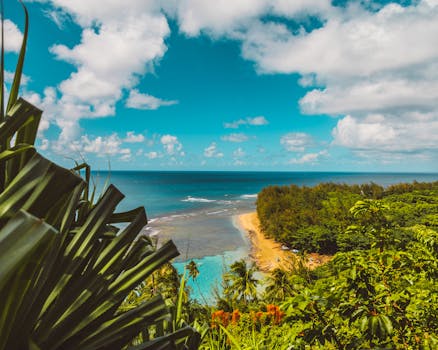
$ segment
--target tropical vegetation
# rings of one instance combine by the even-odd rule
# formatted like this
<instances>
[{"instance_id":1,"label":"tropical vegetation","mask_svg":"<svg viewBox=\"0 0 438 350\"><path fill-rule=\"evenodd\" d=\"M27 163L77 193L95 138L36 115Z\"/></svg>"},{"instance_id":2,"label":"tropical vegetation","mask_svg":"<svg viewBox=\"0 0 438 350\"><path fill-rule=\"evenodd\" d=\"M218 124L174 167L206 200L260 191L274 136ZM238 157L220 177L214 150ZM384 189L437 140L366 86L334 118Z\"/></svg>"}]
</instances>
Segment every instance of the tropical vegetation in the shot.
<instances>
[{"instance_id":1,"label":"tropical vegetation","mask_svg":"<svg viewBox=\"0 0 438 350\"><path fill-rule=\"evenodd\" d=\"M148 221L143 207L126 212L116 212L116 208L124 196L112 185L107 186L102 195L96 196L94 188L90 184L91 169L85 164L76 164L72 170L65 169L46 159L36 151L34 146L42 111L18 97L28 34L28 13L23 4L25 18L24 37L7 104L5 102L3 40L1 52L0 87L0 316L0 349L115 349L128 347L134 349L196 349L199 341L199 335L180 318L175 321L171 311L158 293L153 293L128 309L129 293L171 259L179 254L171 240L157 249L149 238L138 234ZM2 21L1 37L4 38Z\"/></svg>"},{"instance_id":2,"label":"tropical vegetation","mask_svg":"<svg viewBox=\"0 0 438 350\"><path fill-rule=\"evenodd\" d=\"M372 183L360 185L321 184L314 187L272 186L262 190L257 199L257 210L264 233L301 253L289 271L276 270L264 278L245 260L235 261L224 273L221 288L216 291L213 305L202 305L191 299L187 279L197 280L199 272L195 262L188 262L181 276L169 261L179 253L171 241L158 246L140 231L148 221L143 207L126 212L116 212L124 195L110 184L99 196L91 184L91 170L87 164L74 164L73 169L65 169L44 158L34 147L42 111L18 96L25 55L28 27L27 11L23 5L25 15L24 38L7 104L5 99L3 48L1 53L0 92L0 349L163 349L438 349L438 182L403 184L384 187ZM313 270L304 265L306 251L334 254L330 262Z\"/></svg>"},{"instance_id":3,"label":"tropical vegetation","mask_svg":"<svg viewBox=\"0 0 438 350\"><path fill-rule=\"evenodd\" d=\"M435 208L438 203L437 184L417 184L390 186L380 194L380 199L362 198L352 205L347 214L351 223L342 234L353 238L358 235L367 238L367 246L356 246L346 251L338 251L329 263L314 270L306 270L304 264L296 264L292 271L276 270L267 277L262 291L258 281L252 280L252 289L258 292L250 297L242 299L239 290L245 290L248 281L241 272L234 277L233 293L228 293L226 287L216 302L216 307L211 310L210 326L201 345L202 349L430 349L438 349L438 234L434 225L438 212ZM412 219L406 209L410 202L416 219ZM244 262L240 262L237 271L243 271ZM395 208L406 208L400 212L392 209L391 203ZM410 237L401 243L399 237ZM421 213L417 205L424 208ZM227 281L228 272L223 278Z\"/></svg>"},{"instance_id":4,"label":"tropical vegetation","mask_svg":"<svg viewBox=\"0 0 438 350\"><path fill-rule=\"evenodd\" d=\"M376 184L349 185L343 184L323 183L313 187L291 185L287 186L271 186L263 189L259 194L257 200L257 211L264 233L293 249L310 252L317 252L325 254L333 254L339 251L348 251L358 249L367 249L371 248L372 238L365 231L361 232L357 231L353 233L346 229L355 224L366 226L366 220L372 219L372 213L364 217L353 217L350 212L350 208L358 201L365 199L374 199L378 204L388 208L386 217L381 215L380 219L385 221L387 231L392 240L393 248L402 248L413 238L412 230L406 229L416 224L421 224L436 230L438 226L438 182L430 183L421 183L415 182L411 184L402 184L392 185L385 188Z\"/></svg>"}]
</instances>

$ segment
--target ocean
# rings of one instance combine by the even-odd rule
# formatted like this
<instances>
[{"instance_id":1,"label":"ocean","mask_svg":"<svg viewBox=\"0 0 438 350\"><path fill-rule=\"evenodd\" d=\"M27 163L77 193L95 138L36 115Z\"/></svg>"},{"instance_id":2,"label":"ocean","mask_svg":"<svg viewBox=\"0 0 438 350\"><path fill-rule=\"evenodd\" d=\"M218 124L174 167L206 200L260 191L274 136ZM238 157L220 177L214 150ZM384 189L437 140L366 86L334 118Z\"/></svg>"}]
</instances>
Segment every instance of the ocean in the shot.
<instances>
[{"instance_id":1,"label":"ocean","mask_svg":"<svg viewBox=\"0 0 438 350\"><path fill-rule=\"evenodd\" d=\"M312 186L322 182L357 184L373 182L385 186L402 182L429 182L438 180L438 174L390 173L291 172L209 172L125 171L101 172L93 172L93 178L98 189L103 187L106 181L115 185L126 197L118 207L119 211L128 210L140 206L145 206L149 222L144 229L148 234L156 236L160 241L172 239L180 250L180 256L174 261L174 265L181 274L184 269L185 264L192 259L197 263L200 273L195 282L190 279L191 297L201 302L212 302L212 289L220 280L225 267L234 261L248 256L249 247L245 235L236 228L233 222L233 216L243 213L254 211L257 194L262 188L271 185L286 185L290 184Z\"/></svg>"}]
</instances>

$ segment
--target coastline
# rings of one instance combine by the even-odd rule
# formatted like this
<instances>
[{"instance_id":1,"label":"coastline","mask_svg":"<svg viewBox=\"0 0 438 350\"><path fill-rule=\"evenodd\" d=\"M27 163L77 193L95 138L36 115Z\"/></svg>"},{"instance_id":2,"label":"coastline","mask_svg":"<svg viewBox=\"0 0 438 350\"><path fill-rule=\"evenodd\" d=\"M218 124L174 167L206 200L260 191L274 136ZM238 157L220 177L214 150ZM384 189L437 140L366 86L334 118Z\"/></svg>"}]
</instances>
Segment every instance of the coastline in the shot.
<instances>
[{"instance_id":1,"label":"coastline","mask_svg":"<svg viewBox=\"0 0 438 350\"><path fill-rule=\"evenodd\" d=\"M281 244L272 239L265 237L260 228L260 223L256 212L251 212L236 216L234 221L239 229L248 239L250 247L250 257L255 263L259 270L263 272L271 272L275 269L278 268L286 270L291 270L296 259L296 257L292 252L283 250L281 248Z\"/></svg>"},{"instance_id":2,"label":"coastline","mask_svg":"<svg viewBox=\"0 0 438 350\"><path fill-rule=\"evenodd\" d=\"M260 228L260 222L256 212L251 212L238 215L232 219L238 229L248 238L250 249L249 257L253 260L260 271L268 273L278 268L288 271L292 271L298 260L298 256L289 250L283 250L281 244L272 239L265 236ZM312 253L306 256L305 266L312 269L328 262L331 258L331 256Z\"/></svg>"}]
</instances>

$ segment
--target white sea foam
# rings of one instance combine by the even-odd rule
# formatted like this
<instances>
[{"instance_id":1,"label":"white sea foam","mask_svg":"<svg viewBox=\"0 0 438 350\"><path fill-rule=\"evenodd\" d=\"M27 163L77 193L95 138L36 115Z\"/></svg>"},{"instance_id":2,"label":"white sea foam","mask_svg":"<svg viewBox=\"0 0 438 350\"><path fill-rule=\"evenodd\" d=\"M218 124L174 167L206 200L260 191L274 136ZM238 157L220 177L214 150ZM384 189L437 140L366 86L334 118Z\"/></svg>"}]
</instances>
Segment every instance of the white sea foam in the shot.
<instances>
[{"instance_id":1,"label":"white sea foam","mask_svg":"<svg viewBox=\"0 0 438 350\"><path fill-rule=\"evenodd\" d=\"M159 223L163 223L170 222L176 219L186 219L192 217L194 217L198 215L198 213L194 212L189 212L191 213L175 214L167 216L163 216L156 219L156 222Z\"/></svg>"},{"instance_id":2,"label":"white sea foam","mask_svg":"<svg viewBox=\"0 0 438 350\"><path fill-rule=\"evenodd\" d=\"M227 210L229 209L225 209L216 211L208 212L207 211L206 215L212 215L221 214L229 211Z\"/></svg>"},{"instance_id":3,"label":"white sea foam","mask_svg":"<svg viewBox=\"0 0 438 350\"><path fill-rule=\"evenodd\" d=\"M258 198L256 197L259 195L255 194L245 194L241 196L241 198L246 199Z\"/></svg>"},{"instance_id":4,"label":"white sea foam","mask_svg":"<svg viewBox=\"0 0 438 350\"><path fill-rule=\"evenodd\" d=\"M217 204L226 205L230 205L234 203L235 203L235 201L229 200L221 200L217 202L219 203Z\"/></svg>"},{"instance_id":5,"label":"white sea foam","mask_svg":"<svg viewBox=\"0 0 438 350\"><path fill-rule=\"evenodd\" d=\"M200 198L189 196L188 196L184 199L180 201L187 202L192 202L205 203L216 202L216 200L208 199L204 198Z\"/></svg>"}]
</instances>

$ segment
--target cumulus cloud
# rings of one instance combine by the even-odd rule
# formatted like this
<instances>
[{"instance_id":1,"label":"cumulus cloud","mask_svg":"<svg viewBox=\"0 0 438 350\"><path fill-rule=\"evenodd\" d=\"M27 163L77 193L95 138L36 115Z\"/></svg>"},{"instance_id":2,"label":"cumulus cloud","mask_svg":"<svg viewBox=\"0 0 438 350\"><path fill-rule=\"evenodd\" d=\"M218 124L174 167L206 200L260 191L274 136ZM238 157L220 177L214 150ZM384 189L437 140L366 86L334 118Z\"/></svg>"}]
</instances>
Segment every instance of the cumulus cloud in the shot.
<instances>
[{"instance_id":1,"label":"cumulus cloud","mask_svg":"<svg viewBox=\"0 0 438 350\"><path fill-rule=\"evenodd\" d=\"M247 0L232 1L226 0L179 0L173 12L176 14L181 30L189 36L194 36L198 35L202 32L207 33L215 37L226 35L237 35L244 30L255 20L260 17L269 15L290 18L307 14L323 14L331 11L330 0Z\"/></svg>"},{"instance_id":2,"label":"cumulus cloud","mask_svg":"<svg viewBox=\"0 0 438 350\"><path fill-rule=\"evenodd\" d=\"M221 158L225 155L223 153L218 151L217 146L215 142L212 142L209 146L204 149L204 156L207 158Z\"/></svg>"},{"instance_id":3,"label":"cumulus cloud","mask_svg":"<svg viewBox=\"0 0 438 350\"><path fill-rule=\"evenodd\" d=\"M179 102L175 100L165 100L146 94L140 93L138 90L134 89L130 91L127 101L126 99L126 106L130 108L140 109L145 110L155 110L163 106L169 106L174 105Z\"/></svg>"},{"instance_id":4,"label":"cumulus cloud","mask_svg":"<svg viewBox=\"0 0 438 350\"><path fill-rule=\"evenodd\" d=\"M20 50L23 38L23 35L15 23L8 19L5 19L4 24L4 32L5 40L4 47L5 51L8 51L17 52Z\"/></svg>"},{"instance_id":5,"label":"cumulus cloud","mask_svg":"<svg viewBox=\"0 0 438 350\"><path fill-rule=\"evenodd\" d=\"M315 164L323 157L328 155L327 151L324 150L316 153L308 153L298 158L294 158L289 161L290 164L307 164L305 163Z\"/></svg>"},{"instance_id":6,"label":"cumulus cloud","mask_svg":"<svg viewBox=\"0 0 438 350\"><path fill-rule=\"evenodd\" d=\"M167 20L158 3L154 2L136 0L130 1L129 5L106 0L104 4L80 0L74 1L52 0L53 12L59 19L68 16L82 27L80 42L71 48L58 43L49 49L57 59L68 62L73 65L74 69L70 76L55 87L50 87L38 98L45 103L45 112L50 123L55 124L62 130L58 142L66 144L80 134L79 119L105 117L114 115L116 103L122 99L124 91L133 89L139 81L139 77L149 72L153 72L153 66L168 50L164 41L170 32ZM155 108L162 101L151 96L143 95L134 90L137 94L131 95L130 103L137 108Z\"/></svg>"},{"instance_id":7,"label":"cumulus cloud","mask_svg":"<svg viewBox=\"0 0 438 350\"><path fill-rule=\"evenodd\" d=\"M247 141L249 139L247 135L243 133L230 133L232 134L222 136L221 139L221 140L230 142L234 142L238 143Z\"/></svg>"},{"instance_id":8,"label":"cumulus cloud","mask_svg":"<svg viewBox=\"0 0 438 350\"><path fill-rule=\"evenodd\" d=\"M304 74L316 73L324 79L338 77L365 77L384 70L395 70L433 59L437 49L431 47L430 39L436 37L438 30L436 23L437 5L421 0L418 5L403 7L397 4L389 4L378 11L369 11L364 8L345 9L328 18L322 27L308 32L302 31L293 34L284 24L273 22L257 22L250 27L244 38L243 54L246 58L254 60L261 71L288 73L298 72ZM408 49L415 46L415 50Z\"/></svg>"},{"instance_id":9,"label":"cumulus cloud","mask_svg":"<svg viewBox=\"0 0 438 350\"><path fill-rule=\"evenodd\" d=\"M120 146L122 142L117 134L113 134L108 137L99 136L94 139L90 139L87 135L81 137L82 146L84 151L88 153L94 153L100 155L112 155L116 154L120 152Z\"/></svg>"},{"instance_id":10,"label":"cumulus cloud","mask_svg":"<svg viewBox=\"0 0 438 350\"><path fill-rule=\"evenodd\" d=\"M145 139L144 135L140 134L135 134L135 132L131 131L130 131L126 133L126 136L123 141L127 143L140 143L144 141Z\"/></svg>"},{"instance_id":11,"label":"cumulus cloud","mask_svg":"<svg viewBox=\"0 0 438 350\"><path fill-rule=\"evenodd\" d=\"M162 154L158 152L154 151L150 151L145 154L146 157L150 159L154 159L161 158L162 156Z\"/></svg>"},{"instance_id":12,"label":"cumulus cloud","mask_svg":"<svg viewBox=\"0 0 438 350\"><path fill-rule=\"evenodd\" d=\"M94 154L99 157L118 156L120 160L127 161L132 158L131 149L122 146L123 141L116 132L108 136L98 136L93 138L88 135L82 135L79 139L73 140L67 145L64 144L57 141L52 142L52 149L57 153L62 155L81 154Z\"/></svg>"},{"instance_id":13,"label":"cumulus cloud","mask_svg":"<svg viewBox=\"0 0 438 350\"><path fill-rule=\"evenodd\" d=\"M264 116L258 116L256 117L248 117L245 119L240 119L232 122L226 123L224 123L224 127L227 128L233 128L235 129L242 125L250 125L257 126L270 124Z\"/></svg>"},{"instance_id":14,"label":"cumulus cloud","mask_svg":"<svg viewBox=\"0 0 438 350\"><path fill-rule=\"evenodd\" d=\"M364 156L366 152L377 153L398 153L402 152L409 153L418 153L424 151L434 151L438 150L438 144L436 141L436 136L438 132L438 119L431 114L421 114L414 116L410 115L406 116L400 115L391 116L385 115L371 115L366 118L356 118L349 115L339 120L332 133L334 139L333 143L359 151L361 156Z\"/></svg>"},{"instance_id":15,"label":"cumulus cloud","mask_svg":"<svg viewBox=\"0 0 438 350\"><path fill-rule=\"evenodd\" d=\"M434 79L434 72L430 76L418 77L414 82L413 77L380 76L351 82L348 87L342 86L334 83L324 89L315 89L309 92L300 100L301 110L308 114L318 114L339 115L353 113L367 113L377 111L385 111L389 112L399 110L433 110L437 109L436 102L438 99L438 84ZM438 69L437 64L433 71Z\"/></svg>"},{"instance_id":16,"label":"cumulus cloud","mask_svg":"<svg viewBox=\"0 0 438 350\"><path fill-rule=\"evenodd\" d=\"M40 144L39 149L44 151L48 149L50 145L50 141L47 139L42 139L41 142L41 146Z\"/></svg>"},{"instance_id":17,"label":"cumulus cloud","mask_svg":"<svg viewBox=\"0 0 438 350\"><path fill-rule=\"evenodd\" d=\"M314 140L309 134L298 132L295 133L290 133L283 135L280 139L280 143L287 151L296 152L304 152L306 148L310 147L314 145Z\"/></svg>"},{"instance_id":18,"label":"cumulus cloud","mask_svg":"<svg viewBox=\"0 0 438 350\"><path fill-rule=\"evenodd\" d=\"M164 149L168 155L174 155L178 154L182 156L184 156L184 152L182 152L183 146L179 141L177 137L172 135L166 134L167 135L163 135L160 139L160 141Z\"/></svg>"},{"instance_id":19,"label":"cumulus cloud","mask_svg":"<svg viewBox=\"0 0 438 350\"><path fill-rule=\"evenodd\" d=\"M267 6L266 0L242 0L238 1L216 0L183 0L178 3L177 13L179 24L182 31L190 36L196 36L202 31L206 31L214 35L220 35L225 32L234 30L250 19L262 14Z\"/></svg>"},{"instance_id":20,"label":"cumulus cloud","mask_svg":"<svg viewBox=\"0 0 438 350\"><path fill-rule=\"evenodd\" d=\"M438 143L429 130L435 130L438 119L438 47L436 39L438 35L438 2L434 0L420 0L401 5L395 2L384 4L375 1L349 2L342 6L334 6L330 0L292 1L283 0L263 1L241 1L228 7L228 1L213 2L209 1L181 0L177 13L181 30L189 35L207 34L214 38L227 37L241 43L243 58L254 62L258 73L297 73L302 75L298 82L309 90L299 102L302 112L309 114L324 114L342 118L333 132L336 144L355 149L365 147L371 150L381 147L392 151L417 150L435 148ZM245 123L244 118L223 125L228 128L237 128ZM311 16L319 22L318 26L307 26L306 22ZM384 117L380 122L370 122L369 117L377 114ZM294 150L303 150L301 146L289 146L285 146ZM286 23L290 19L296 24L293 28ZM405 143L403 137L410 137L409 141Z\"/></svg>"},{"instance_id":21,"label":"cumulus cloud","mask_svg":"<svg viewBox=\"0 0 438 350\"><path fill-rule=\"evenodd\" d=\"M66 15L82 27L82 34L79 43L72 47L57 44L50 50L57 58L73 64L74 72L56 87L47 88L44 93L34 97L45 110L44 129L49 123L56 124L61 130L59 142L67 143L78 138L80 133L79 122L80 118L95 118L114 115L116 104L130 91L126 105L134 108L153 109L178 102L140 93L136 88L140 76L153 71L154 64L163 57L167 49L165 41L171 31L165 13L179 24L178 30L188 36L208 35L213 38L229 38L240 44L242 57L253 62L259 74L298 73L301 77L298 82L308 90L299 102L302 113L331 115L340 119L333 132L334 144L354 149L360 154L381 148L389 152L420 152L437 148L434 134L438 117L438 44L438 2L434 0L421 0L409 2L382 4L376 1L350 2L343 6L333 5L331 0L241 0L232 2L225 0L131 0L128 7L125 3L116 1L92 2L85 0L50 0L59 22ZM16 26L10 21L6 43L8 51L17 51L21 34ZM242 126L267 124L267 120L261 116L224 123L225 128L237 129ZM283 137L282 145L290 151L303 152L308 146L304 140ZM243 134L223 135L223 141L242 142L249 138ZM309 18L319 25L310 27Z\"/></svg>"}]
</instances>

